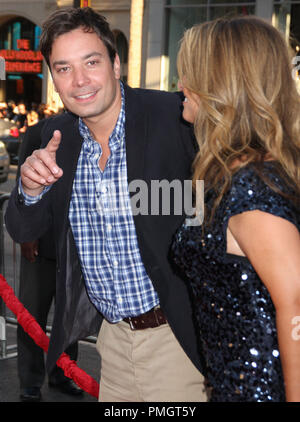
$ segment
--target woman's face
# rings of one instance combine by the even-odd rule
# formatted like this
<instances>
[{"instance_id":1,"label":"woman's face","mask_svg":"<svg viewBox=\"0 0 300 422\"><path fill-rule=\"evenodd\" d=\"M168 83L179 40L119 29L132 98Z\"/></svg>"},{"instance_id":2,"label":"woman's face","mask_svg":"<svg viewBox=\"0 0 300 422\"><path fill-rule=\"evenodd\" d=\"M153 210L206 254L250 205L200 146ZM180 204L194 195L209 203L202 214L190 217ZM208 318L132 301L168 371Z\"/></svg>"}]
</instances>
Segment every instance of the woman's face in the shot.
<instances>
[{"instance_id":1,"label":"woman's face","mask_svg":"<svg viewBox=\"0 0 300 422\"><path fill-rule=\"evenodd\" d=\"M182 83L179 80L178 85L178 89L183 92L185 98L183 102L183 117L187 122L194 123L199 109L199 105L196 101L196 95L192 93L191 92L191 91L184 87Z\"/></svg>"}]
</instances>

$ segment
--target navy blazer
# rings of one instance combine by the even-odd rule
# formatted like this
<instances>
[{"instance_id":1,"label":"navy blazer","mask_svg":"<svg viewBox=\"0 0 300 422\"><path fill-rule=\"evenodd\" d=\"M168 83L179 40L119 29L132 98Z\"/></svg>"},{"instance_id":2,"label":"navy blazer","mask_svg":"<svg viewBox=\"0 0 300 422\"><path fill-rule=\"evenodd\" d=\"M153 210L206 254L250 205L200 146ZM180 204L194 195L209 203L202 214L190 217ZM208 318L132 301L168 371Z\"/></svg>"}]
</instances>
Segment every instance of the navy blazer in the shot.
<instances>
[{"instance_id":1,"label":"navy blazer","mask_svg":"<svg viewBox=\"0 0 300 422\"><path fill-rule=\"evenodd\" d=\"M59 129L62 133L62 140L57 153L57 163L63 170L64 174L52 187L37 204L26 207L16 188L12 193L5 217L7 229L13 239L18 242L30 241L40 237L52 223L56 243L57 277L55 313L46 368L51 370L59 356L70 344L89 335L96 335L101 325L102 316L89 301L83 278L68 216L72 187L82 143L78 127L78 117L69 112L56 117L47 119L42 131L42 145L46 145L52 136L54 130ZM181 98L176 94L153 90L135 89L125 86L125 134L128 182L138 179L145 181L150 188L151 180L188 180L191 175L191 164L195 154L194 140L191 127L181 119ZM134 220L141 256L146 270L158 294L161 306L175 335L185 351L198 369L202 371L201 360L199 356L190 299L189 287L174 271L168 256L173 235L184 220L184 214L176 215L169 215L135 215ZM151 209L151 200L149 196L149 209Z\"/></svg>"}]
</instances>

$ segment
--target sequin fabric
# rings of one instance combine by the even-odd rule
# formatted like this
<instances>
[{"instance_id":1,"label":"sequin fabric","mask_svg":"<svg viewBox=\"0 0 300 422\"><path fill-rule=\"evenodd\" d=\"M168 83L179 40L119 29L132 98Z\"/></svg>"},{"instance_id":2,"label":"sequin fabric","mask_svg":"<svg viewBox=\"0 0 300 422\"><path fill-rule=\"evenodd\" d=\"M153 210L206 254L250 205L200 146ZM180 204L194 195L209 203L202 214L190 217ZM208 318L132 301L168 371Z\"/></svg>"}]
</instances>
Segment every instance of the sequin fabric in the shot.
<instances>
[{"instance_id":1,"label":"sequin fabric","mask_svg":"<svg viewBox=\"0 0 300 422\"><path fill-rule=\"evenodd\" d=\"M205 364L207 380L212 388L210 402L252 402L285 401L284 386L277 336L275 318L275 309L268 292L247 258L226 253L226 232L229 218L244 211L259 210L287 219L300 229L300 219L298 211L291 201L274 192L258 175L253 165L249 165L234 174L230 191L224 196L216 212L212 225L202 233L202 226L190 226L185 223L176 234L172 247L172 257L176 266L185 278L192 291L197 331L199 335L199 349ZM263 170L268 172L270 179L279 187L286 190L283 180L279 176L273 163L266 162ZM214 198L209 192L205 200L208 211Z\"/></svg>"}]
</instances>

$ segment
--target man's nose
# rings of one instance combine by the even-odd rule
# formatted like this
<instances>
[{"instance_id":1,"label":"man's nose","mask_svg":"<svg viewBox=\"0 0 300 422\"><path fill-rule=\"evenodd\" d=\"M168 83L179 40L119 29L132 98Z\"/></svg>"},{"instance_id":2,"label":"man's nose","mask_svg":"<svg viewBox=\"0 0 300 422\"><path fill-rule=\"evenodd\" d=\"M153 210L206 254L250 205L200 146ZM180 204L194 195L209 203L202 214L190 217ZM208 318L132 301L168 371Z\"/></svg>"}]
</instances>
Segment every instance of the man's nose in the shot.
<instances>
[{"instance_id":1,"label":"man's nose","mask_svg":"<svg viewBox=\"0 0 300 422\"><path fill-rule=\"evenodd\" d=\"M83 86L89 83L89 78L86 71L85 70L81 68L78 68L73 70L73 86Z\"/></svg>"}]
</instances>

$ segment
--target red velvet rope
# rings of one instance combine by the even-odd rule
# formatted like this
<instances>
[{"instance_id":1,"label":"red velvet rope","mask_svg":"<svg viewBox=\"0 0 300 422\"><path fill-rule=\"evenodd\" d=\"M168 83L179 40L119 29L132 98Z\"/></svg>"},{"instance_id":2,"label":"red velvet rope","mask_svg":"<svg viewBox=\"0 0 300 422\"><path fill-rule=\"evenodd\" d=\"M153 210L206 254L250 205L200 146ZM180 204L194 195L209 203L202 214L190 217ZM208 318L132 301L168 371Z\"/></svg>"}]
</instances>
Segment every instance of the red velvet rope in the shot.
<instances>
[{"instance_id":1,"label":"red velvet rope","mask_svg":"<svg viewBox=\"0 0 300 422\"><path fill-rule=\"evenodd\" d=\"M15 315L19 323L28 334L35 342L39 346L46 352L48 351L49 343L49 339L48 337L34 318L26 309L16 297L12 288L8 284L4 277L0 273L0 294L6 305ZM67 377L72 378L77 385L89 394L98 398L99 390L99 384L89 375L77 366L76 362L71 360L69 356L64 352L57 361L56 364L63 369L64 373Z\"/></svg>"}]
</instances>

